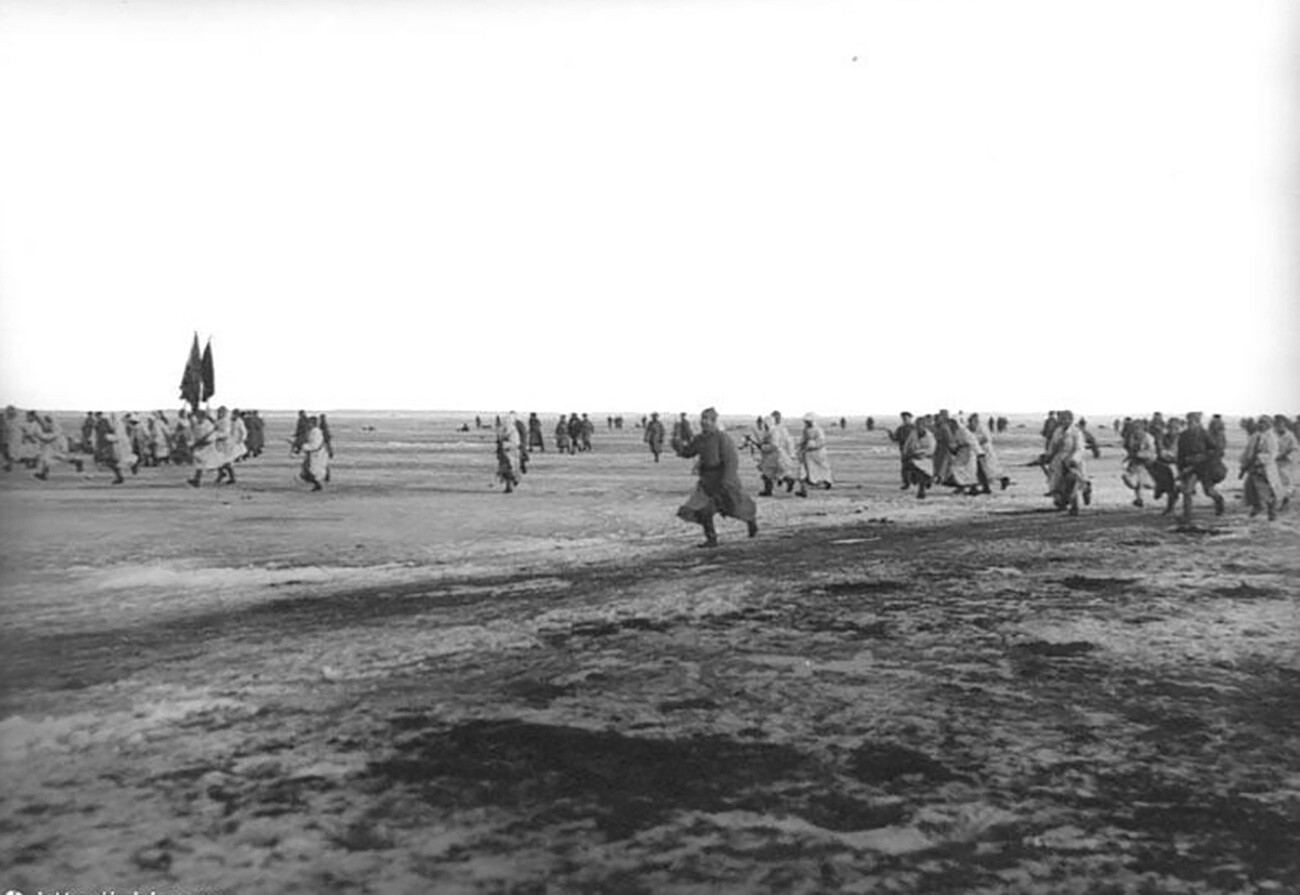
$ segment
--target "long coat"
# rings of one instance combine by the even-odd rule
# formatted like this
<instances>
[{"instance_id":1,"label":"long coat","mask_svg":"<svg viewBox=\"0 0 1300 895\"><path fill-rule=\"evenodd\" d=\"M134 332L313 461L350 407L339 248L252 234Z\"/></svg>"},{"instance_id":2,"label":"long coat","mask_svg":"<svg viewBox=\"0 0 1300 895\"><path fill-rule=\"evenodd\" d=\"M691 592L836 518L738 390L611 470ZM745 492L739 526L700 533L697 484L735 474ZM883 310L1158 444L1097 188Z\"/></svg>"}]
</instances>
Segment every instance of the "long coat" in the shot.
<instances>
[{"instance_id":1,"label":"long coat","mask_svg":"<svg viewBox=\"0 0 1300 895\"><path fill-rule=\"evenodd\" d=\"M795 478L797 474L797 464L793 455L793 442L783 424L775 422L775 418L769 418L765 423L765 428L759 441L760 457L758 464L760 474L765 478L777 481L788 478Z\"/></svg>"},{"instance_id":2,"label":"long coat","mask_svg":"<svg viewBox=\"0 0 1300 895\"><path fill-rule=\"evenodd\" d=\"M974 434L964 425L956 424L950 433L952 449L951 472L952 480L955 484L966 487L978 484L978 443Z\"/></svg>"},{"instance_id":3,"label":"long coat","mask_svg":"<svg viewBox=\"0 0 1300 895\"><path fill-rule=\"evenodd\" d=\"M815 422L804 427L798 450L798 457L803 471L803 480L810 484L833 484L833 478L827 457L825 432Z\"/></svg>"},{"instance_id":4,"label":"long coat","mask_svg":"<svg viewBox=\"0 0 1300 895\"><path fill-rule=\"evenodd\" d=\"M983 469L986 479L991 482L996 481L1003 478L1005 474L991 438L991 433L988 425L982 417L976 423L973 431L978 445L979 454L978 459L979 466Z\"/></svg>"},{"instance_id":5,"label":"long coat","mask_svg":"<svg viewBox=\"0 0 1300 895\"><path fill-rule=\"evenodd\" d=\"M228 436L228 425L223 428L209 418L194 417L191 422L191 432L190 441L192 462L195 470L216 470L226 463L223 452L224 441Z\"/></svg>"},{"instance_id":6,"label":"long coat","mask_svg":"<svg viewBox=\"0 0 1300 895\"><path fill-rule=\"evenodd\" d=\"M310 473L319 482L323 482L329 466L329 455L322 430L317 426L307 426L306 434L301 446L301 451L304 455L303 467L304 471Z\"/></svg>"},{"instance_id":7,"label":"long coat","mask_svg":"<svg viewBox=\"0 0 1300 895\"><path fill-rule=\"evenodd\" d=\"M1271 429L1261 428L1250 437L1240 460L1241 471L1248 476L1248 485L1260 492L1265 492L1261 496L1266 500L1270 498L1280 498L1285 495L1286 489L1283 483L1277 461L1279 442L1277 434Z\"/></svg>"},{"instance_id":8,"label":"long coat","mask_svg":"<svg viewBox=\"0 0 1300 895\"><path fill-rule=\"evenodd\" d=\"M644 437L644 441L650 448L653 453L658 454L662 452L665 439L665 428L661 420L653 419L647 423Z\"/></svg>"},{"instance_id":9,"label":"long coat","mask_svg":"<svg viewBox=\"0 0 1300 895\"><path fill-rule=\"evenodd\" d=\"M684 458L696 457L698 479L695 491L678 511L678 516L686 521L702 523L716 513L749 522L756 520L757 506L744 490L739 479L739 453L731 437L721 430L707 430L698 434L688 443L677 448L677 453Z\"/></svg>"}]
</instances>

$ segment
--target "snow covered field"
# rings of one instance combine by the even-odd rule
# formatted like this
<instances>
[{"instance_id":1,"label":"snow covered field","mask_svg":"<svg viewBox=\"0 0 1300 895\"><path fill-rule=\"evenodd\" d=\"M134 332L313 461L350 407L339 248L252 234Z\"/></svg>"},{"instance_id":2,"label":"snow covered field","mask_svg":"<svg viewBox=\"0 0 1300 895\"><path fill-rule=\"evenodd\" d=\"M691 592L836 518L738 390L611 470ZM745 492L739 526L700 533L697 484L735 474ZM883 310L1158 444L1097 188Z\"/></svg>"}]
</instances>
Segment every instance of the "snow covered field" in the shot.
<instances>
[{"instance_id":1,"label":"snow covered field","mask_svg":"<svg viewBox=\"0 0 1300 895\"><path fill-rule=\"evenodd\" d=\"M1012 489L979 499L934 492L923 503L898 490L897 455L882 431L828 428L834 490L761 499L758 539L724 519L718 551L694 550L699 533L673 516L692 486L689 461L652 463L636 429L597 430L591 455L537 454L519 492L500 494L489 432L454 430L473 415L331 414L338 464L325 493L309 494L285 445L292 419L268 414L268 453L237 467L237 485L188 489L183 468L144 469L117 487L106 473L57 468L46 483L18 470L0 478L0 774L0 885L21 891L296 892L1294 892L1300 880L1300 528L1294 508L1274 523L1248 519L1232 479L1225 518L1199 504L1193 530L1127 504L1116 437L1095 423L1105 454L1094 464L1095 504L1075 520L1049 511L1038 470L1018 467ZM1004 463L1023 464L1039 451L1032 425L1001 437ZM759 478L746 460L742 477L757 492Z\"/></svg>"}]
</instances>

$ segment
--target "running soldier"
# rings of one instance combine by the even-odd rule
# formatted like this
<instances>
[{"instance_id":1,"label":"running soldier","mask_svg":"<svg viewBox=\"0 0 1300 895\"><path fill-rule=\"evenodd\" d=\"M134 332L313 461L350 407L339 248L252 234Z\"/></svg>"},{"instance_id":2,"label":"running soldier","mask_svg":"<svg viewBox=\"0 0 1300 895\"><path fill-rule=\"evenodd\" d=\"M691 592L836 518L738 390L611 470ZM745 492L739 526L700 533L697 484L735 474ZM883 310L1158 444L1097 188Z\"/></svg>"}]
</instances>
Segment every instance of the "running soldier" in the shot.
<instances>
[{"instance_id":1,"label":"running soldier","mask_svg":"<svg viewBox=\"0 0 1300 895\"><path fill-rule=\"evenodd\" d=\"M68 455L68 440L56 420L50 414L38 417L35 432L39 450L37 459L38 471L34 474L36 478L43 481L48 479L51 461L58 461L74 465L78 473L83 471L83 462Z\"/></svg>"},{"instance_id":2,"label":"running soldier","mask_svg":"<svg viewBox=\"0 0 1300 895\"><path fill-rule=\"evenodd\" d=\"M1155 491L1156 483L1151 470L1157 459L1157 448L1154 438L1144 421L1128 421L1122 433L1125 452L1124 471L1121 477L1124 484L1136 494L1132 505L1141 508L1144 504L1142 493L1144 487Z\"/></svg>"},{"instance_id":3,"label":"running soldier","mask_svg":"<svg viewBox=\"0 0 1300 895\"><path fill-rule=\"evenodd\" d=\"M700 418L701 432L685 444L674 437L672 447L680 457L697 459L696 469L698 476L696 489L685 504L677 510L680 519L698 524L704 529L705 541L698 547L715 548L718 543L713 517L717 513L746 522L749 537L755 537L758 531L756 504L744 491L739 480L739 453L731 437L719 427L717 411L711 407L703 411Z\"/></svg>"},{"instance_id":4,"label":"running soldier","mask_svg":"<svg viewBox=\"0 0 1300 895\"><path fill-rule=\"evenodd\" d=\"M1274 432L1277 438L1277 446L1275 457L1281 490L1278 496L1278 510L1285 510L1295 489L1294 462L1298 441L1291 422L1286 416L1280 414L1273 416Z\"/></svg>"},{"instance_id":5,"label":"running soldier","mask_svg":"<svg viewBox=\"0 0 1300 895\"><path fill-rule=\"evenodd\" d=\"M522 471L523 449L519 428L515 424L514 414L512 412L505 421L496 428L496 436L497 478L505 484L505 493L512 493L516 486L520 484L520 475Z\"/></svg>"},{"instance_id":6,"label":"running soldier","mask_svg":"<svg viewBox=\"0 0 1300 895\"><path fill-rule=\"evenodd\" d=\"M311 492L318 492L323 490L322 480L328 480L330 459L324 434L319 424L320 420L315 416L305 417L305 433L298 451L304 455L299 478L312 485Z\"/></svg>"},{"instance_id":7,"label":"running soldier","mask_svg":"<svg viewBox=\"0 0 1300 895\"><path fill-rule=\"evenodd\" d=\"M1049 492L1058 511L1067 509L1070 516L1078 516L1080 497L1088 502L1086 458L1086 441L1075 423L1072 412L1067 409L1055 414L1057 427L1041 460L1048 476Z\"/></svg>"},{"instance_id":8,"label":"running soldier","mask_svg":"<svg viewBox=\"0 0 1300 895\"><path fill-rule=\"evenodd\" d=\"M900 444L900 448L905 484L909 488L913 485L918 486L917 499L924 499L927 491L933 483L931 474L935 444L929 430L931 423L929 416L924 416L910 427Z\"/></svg>"},{"instance_id":9,"label":"running soldier","mask_svg":"<svg viewBox=\"0 0 1300 895\"><path fill-rule=\"evenodd\" d=\"M772 496L774 486L784 483L786 492L790 493L795 485L798 466L795 460L793 442L783 423L780 412L774 410L768 418L762 420L763 426L759 444L760 457L758 465L764 488L759 496Z\"/></svg>"},{"instance_id":10,"label":"running soldier","mask_svg":"<svg viewBox=\"0 0 1300 895\"><path fill-rule=\"evenodd\" d=\"M977 460L979 483L984 494L991 494L991 483L995 481L999 482L1001 490L1006 490L1011 482L1003 469L992 441L990 428L982 417L977 413L972 413L968 421L968 426L975 438L978 452Z\"/></svg>"},{"instance_id":11,"label":"running soldier","mask_svg":"<svg viewBox=\"0 0 1300 895\"><path fill-rule=\"evenodd\" d=\"M886 430L888 437L898 446L900 457L901 490L909 490L913 483L906 451L906 446L915 429L914 417L911 413L906 411L901 414L901 424L893 431ZM927 470L926 479L931 478Z\"/></svg>"},{"instance_id":12,"label":"running soldier","mask_svg":"<svg viewBox=\"0 0 1300 895\"><path fill-rule=\"evenodd\" d=\"M810 412L803 417L804 426L797 452L800 470L800 476L798 496L807 498L807 485L821 489L828 490L833 486L833 480L827 457L825 433L817 423L814 414Z\"/></svg>"},{"instance_id":13,"label":"running soldier","mask_svg":"<svg viewBox=\"0 0 1300 895\"><path fill-rule=\"evenodd\" d=\"M1255 517L1266 507L1269 521L1275 520L1279 498L1284 489L1277 463L1278 439L1272 418L1263 414L1257 420L1240 460L1239 478L1245 477L1244 496L1251 509L1250 516Z\"/></svg>"},{"instance_id":14,"label":"running soldier","mask_svg":"<svg viewBox=\"0 0 1300 895\"><path fill-rule=\"evenodd\" d=\"M1210 497L1214 504L1216 516L1224 514L1226 502L1214 486L1226 476L1221 454L1201 422L1201 413L1193 411L1186 415L1186 427L1177 440L1177 466L1180 488L1183 498L1182 520L1185 525L1191 522L1192 498L1198 481L1206 496Z\"/></svg>"}]
</instances>

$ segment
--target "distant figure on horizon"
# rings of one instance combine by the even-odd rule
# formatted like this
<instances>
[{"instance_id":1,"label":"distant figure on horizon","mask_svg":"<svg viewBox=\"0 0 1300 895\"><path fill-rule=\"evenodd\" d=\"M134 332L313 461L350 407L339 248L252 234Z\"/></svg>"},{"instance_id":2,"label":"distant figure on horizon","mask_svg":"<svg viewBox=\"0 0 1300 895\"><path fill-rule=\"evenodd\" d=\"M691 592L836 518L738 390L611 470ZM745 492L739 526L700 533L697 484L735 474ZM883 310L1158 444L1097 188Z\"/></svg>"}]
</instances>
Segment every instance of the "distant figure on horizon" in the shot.
<instances>
[{"instance_id":1,"label":"distant figure on horizon","mask_svg":"<svg viewBox=\"0 0 1300 895\"><path fill-rule=\"evenodd\" d=\"M665 428L659 417L659 413L655 412L651 414L649 422L645 426L644 441L649 447L655 463L659 463L665 440Z\"/></svg>"},{"instance_id":2,"label":"distant figure on horizon","mask_svg":"<svg viewBox=\"0 0 1300 895\"><path fill-rule=\"evenodd\" d=\"M300 409L298 413L296 424L295 433L291 443L291 453L296 455L300 453L306 440L310 426L310 420L305 411Z\"/></svg>"},{"instance_id":3,"label":"distant figure on horizon","mask_svg":"<svg viewBox=\"0 0 1300 895\"><path fill-rule=\"evenodd\" d=\"M694 432L685 412L681 412L678 419L674 424L671 436L672 443L689 443L694 437Z\"/></svg>"},{"instance_id":4,"label":"distant figure on horizon","mask_svg":"<svg viewBox=\"0 0 1300 895\"><path fill-rule=\"evenodd\" d=\"M515 427L518 438L518 453L521 473L527 474L527 467L530 457L528 446L529 437L527 428L524 422L518 418L513 410L508 413L508 422Z\"/></svg>"},{"instance_id":5,"label":"distant figure on horizon","mask_svg":"<svg viewBox=\"0 0 1300 895\"><path fill-rule=\"evenodd\" d=\"M582 439L583 421L576 412L569 415L568 431L570 446L570 454L582 451Z\"/></svg>"},{"instance_id":6,"label":"distant figure on horizon","mask_svg":"<svg viewBox=\"0 0 1300 895\"><path fill-rule=\"evenodd\" d=\"M299 478L312 485L311 491L316 492L323 490L322 479L328 479L330 454L327 448L324 434L319 424L320 420L315 416L307 417L307 432L301 447L301 452L304 456Z\"/></svg>"},{"instance_id":7,"label":"distant figure on horizon","mask_svg":"<svg viewBox=\"0 0 1300 895\"><path fill-rule=\"evenodd\" d=\"M496 427L496 437L497 478L505 484L505 493L512 493L521 480L520 475L523 471L523 445L514 414L510 413L506 421Z\"/></svg>"},{"instance_id":8,"label":"distant figure on horizon","mask_svg":"<svg viewBox=\"0 0 1300 895\"><path fill-rule=\"evenodd\" d=\"M528 439L527 444L530 451L534 448L545 453L545 442L542 425L541 421L535 412L530 412L528 422Z\"/></svg>"},{"instance_id":9,"label":"distant figure on horizon","mask_svg":"<svg viewBox=\"0 0 1300 895\"><path fill-rule=\"evenodd\" d=\"M250 410L245 412L245 422L248 432L246 445L250 457L260 457L265 445L265 434L264 421L257 410Z\"/></svg>"},{"instance_id":10,"label":"distant figure on horizon","mask_svg":"<svg viewBox=\"0 0 1300 895\"><path fill-rule=\"evenodd\" d=\"M562 454L566 453L573 454L572 440L569 433L569 425L567 417L562 414L559 418L554 433L558 452Z\"/></svg>"}]
</instances>

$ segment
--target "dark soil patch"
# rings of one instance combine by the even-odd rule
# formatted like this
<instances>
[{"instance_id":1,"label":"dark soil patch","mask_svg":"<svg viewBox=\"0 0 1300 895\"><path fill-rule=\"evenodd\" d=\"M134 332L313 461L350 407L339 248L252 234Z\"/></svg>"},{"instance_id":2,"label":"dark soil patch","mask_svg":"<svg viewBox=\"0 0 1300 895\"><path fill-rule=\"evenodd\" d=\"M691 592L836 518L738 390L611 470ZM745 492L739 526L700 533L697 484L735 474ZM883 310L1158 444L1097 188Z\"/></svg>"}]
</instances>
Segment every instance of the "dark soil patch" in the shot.
<instances>
[{"instance_id":1,"label":"dark soil patch","mask_svg":"<svg viewBox=\"0 0 1300 895\"><path fill-rule=\"evenodd\" d=\"M589 819L611 840L626 838L680 811L770 810L783 800L772 791L819 774L806 755L786 746L738 741L722 736L651 739L627 736L620 733L508 720L473 721L448 729L432 729L398 743L396 756L370 764L370 774L394 785L416 786L427 803L447 810L497 806L528 815L543 823Z\"/></svg>"},{"instance_id":2,"label":"dark soil patch","mask_svg":"<svg viewBox=\"0 0 1300 895\"><path fill-rule=\"evenodd\" d=\"M1104 593L1121 591L1137 584L1139 579L1125 578L1118 578L1092 577L1077 575L1072 575L1061 579L1059 583L1073 590L1079 590Z\"/></svg>"},{"instance_id":3,"label":"dark soil patch","mask_svg":"<svg viewBox=\"0 0 1300 895\"><path fill-rule=\"evenodd\" d=\"M1294 847L1300 840L1300 819L1254 799L1173 784L1146 773L1116 775L1101 781L1109 805L1131 804L1132 809L1113 818L1115 825L1145 834L1149 840L1136 851L1135 872L1160 872L1187 879L1202 879L1224 864L1246 864L1253 875L1300 883L1300 851Z\"/></svg>"},{"instance_id":4,"label":"dark soil patch","mask_svg":"<svg viewBox=\"0 0 1300 895\"><path fill-rule=\"evenodd\" d=\"M668 700L660 702L657 706L658 711L666 713L676 711L699 710L711 710L719 708L718 703L706 697L695 697L677 700Z\"/></svg>"},{"instance_id":5,"label":"dark soil patch","mask_svg":"<svg viewBox=\"0 0 1300 895\"><path fill-rule=\"evenodd\" d=\"M888 580L865 581L851 581L809 586L803 589L803 593L823 593L834 596L851 596L863 594L891 593L906 589L907 583Z\"/></svg>"},{"instance_id":6,"label":"dark soil patch","mask_svg":"<svg viewBox=\"0 0 1300 895\"><path fill-rule=\"evenodd\" d=\"M897 744L864 743L850 754L849 769L853 776L864 782L877 784L890 782L902 777L919 776L931 781L940 782L951 779L955 776L940 762L922 753Z\"/></svg>"},{"instance_id":7,"label":"dark soil patch","mask_svg":"<svg viewBox=\"0 0 1300 895\"><path fill-rule=\"evenodd\" d=\"M1095 644L1085 641L1075 641L1060 643L1056 643L1044 641L1030 641L1025 643L1018 644L1014 647L1015 651L1029 655L1051 657L1070 657L1083 655L1100 648Z\"/></svg>"},{"instance_id":8,"label":"dark soil patch","mask_svg":"<svg viewBox=\"0 0 1300 895\"><path fill-rule=\"evenodd\" d=\"M1222 587L1214 589L1213 593L1219 596L1236 599L1248 599L1269 598L1277 595L1273 589L1256 587L1243 582L1234 587Z\"/></svg>"}]
</instances>

